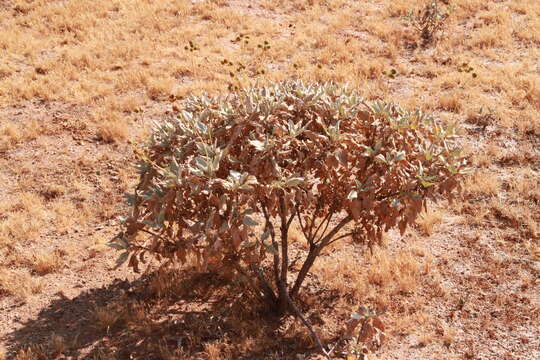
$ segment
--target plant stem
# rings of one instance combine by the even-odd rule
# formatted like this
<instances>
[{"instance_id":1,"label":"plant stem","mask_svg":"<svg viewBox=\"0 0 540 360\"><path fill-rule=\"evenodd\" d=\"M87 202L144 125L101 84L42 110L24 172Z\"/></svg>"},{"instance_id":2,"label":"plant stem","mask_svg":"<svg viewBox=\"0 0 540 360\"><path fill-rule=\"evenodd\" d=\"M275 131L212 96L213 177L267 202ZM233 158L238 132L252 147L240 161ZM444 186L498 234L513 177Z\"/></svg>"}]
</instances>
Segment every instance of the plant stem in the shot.
<instances>
[{"instance_id":1,"label":"plant stem","mask_svg":"<svg viewBox=\"0 0 540 360\"><path fill-rule=\"evenodd\" d=\"M296 297L304 280L319 254L322 249L327 246L335 235L347 224L352 220L352 215L348 215L340 221L342 222L337 225L325 236L316 244L311 245L309 250L308 255L302 266L291 291L291 295L293 298Z\"/></svg>"},{"instance_id":2,"label":"plant stem","mask_svg":"<svg viewBox=\"0 0 540 360\"><path fill-rule=\"evenodd\" d=\"M301 268L291 291L291 295L293 298L297 295L302 284L307 274L312 266L320 251L320 247L315 245L311 245L307 256Z\"/></svg>"},{"instance_id":3,"label":"plant stem","mask_svg":"<svg viewBox=\"0 0 540 360\"><path fill-rule=\"evenodd\" d=\"M319 350L326 358L330 359L329 355L321 341L319 337L313 328L312 324L309 321L301 312L292 300L286 288L284 295L289 308L292 311L293 315L300 319L303 323L308 329L312 338L316 344Z\"/></svg>"},{"instance_id":4,"label":"plant stem","mask_svg":"<svg viewBox=\"0 0 540 360\"><path fill-rule=\"evenodd\" d=\"M281 272L279 280L278 286L280 290L280 298L281 302L280 307L283 312L286 308L286 303L284 300L282 292L287 292L287 279L289 262L288 251L288 231L290 223L288 221L286 214L284 197L280 195L279 200L280 204L281 232Z\"/></svg>"}]
</instances>

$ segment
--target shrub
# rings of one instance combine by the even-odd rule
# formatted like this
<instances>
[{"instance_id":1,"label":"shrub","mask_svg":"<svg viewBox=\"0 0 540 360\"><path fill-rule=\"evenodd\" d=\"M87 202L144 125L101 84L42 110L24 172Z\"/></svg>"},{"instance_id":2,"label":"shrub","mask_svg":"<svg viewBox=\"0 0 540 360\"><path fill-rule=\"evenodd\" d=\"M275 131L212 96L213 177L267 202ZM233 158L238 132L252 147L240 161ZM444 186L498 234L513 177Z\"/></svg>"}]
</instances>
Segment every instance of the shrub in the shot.
<instances>
[{"instance_id":1,"label":"shrub","mask_svg":"<svg viewBox=\"0 0 540 360\"><path fill-rule=\"evenodd\" d=\"M419 9L415 15L415 11L411 10L405 17L414 27L418 32L422 40L422 45L426 46L434 40L436 33L440 30L447 19L451 10L449 7L446 12L442 12L438 0L431 1L431 0L426 3L423 9Z\"/></svg>"},{"instance_id":2,"label":"shrub","mask_svg":"<svg viewBox=\"0 0 540 360\"><path fill-rule=\"evenodd\" d=\"M224 97L191 97L177 118L158 123L137 166L140 176L139 184L128 198L132 213L124 221L124 229L110 245L124 251L119 258L119 264L129 259L129 265L136 270L148 253L167 263L184 263L189 256L195 257L202 268L234 274L251 289L253 294L279 314L294 313L308 326L314 339L319 340L294 303L314 262L325 247L345 237L369 246L381 241L384 232L396 226L403 232L416 218L429 199L451 198L466 164L455 144L453 129L418 111L406 111L395 105L379 102L368 105L351 89L330 84L308 84L296 81L242 90ZM301 230L309 247L298 272L291 270L289 230L294 221Z\"/></svg>"}]
</instances>

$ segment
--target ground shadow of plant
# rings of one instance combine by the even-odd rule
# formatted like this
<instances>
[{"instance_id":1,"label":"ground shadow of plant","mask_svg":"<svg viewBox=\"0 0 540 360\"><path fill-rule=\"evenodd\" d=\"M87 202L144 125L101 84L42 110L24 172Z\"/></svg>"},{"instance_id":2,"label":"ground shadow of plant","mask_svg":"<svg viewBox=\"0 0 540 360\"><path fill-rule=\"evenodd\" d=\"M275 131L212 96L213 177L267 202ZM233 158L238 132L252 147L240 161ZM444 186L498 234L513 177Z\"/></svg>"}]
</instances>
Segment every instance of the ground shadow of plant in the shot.
<instances>
[{"instance_id":1,"label":"ground shadow of plant","mask_svg":"<svg viewBox=\"0 0 540 360\"><path fill-rule=\"evenodd\" d=\"M26 359L76 358L81 359L193 359L222 358L247 359L283 359L296 358L296 354L312 353L310 341L301 327L291 326L292 320L280 321L258 308L240 285L210 273L197 273L184 270L164 273L156 272L130 283L118 280L109 286L90 290L72 299L60 295L34 319L27 322L19 329L9 334L7 344L13 357L25 350Z\"/></svg>"}]
</instances>

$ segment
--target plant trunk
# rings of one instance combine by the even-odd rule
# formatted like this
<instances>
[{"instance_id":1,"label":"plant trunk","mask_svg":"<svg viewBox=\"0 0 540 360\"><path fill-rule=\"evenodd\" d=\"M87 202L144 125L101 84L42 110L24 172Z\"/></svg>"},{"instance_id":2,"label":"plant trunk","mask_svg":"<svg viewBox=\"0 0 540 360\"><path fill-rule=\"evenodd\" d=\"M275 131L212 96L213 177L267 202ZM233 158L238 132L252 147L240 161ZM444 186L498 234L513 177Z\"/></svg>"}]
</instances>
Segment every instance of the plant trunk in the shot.
<instances>
[{"instance_id":1,"label":"plant trunk","mask_svg":"<svg viewBox=\"0 0 540 360\"><path fill-rule=\"evenodd\" d=\"M301 287L306 277L320 252L321 248L315 245L311 246L307 256L297 276L296 280L290 293L291 298L295 298L298 294Z\"/></svg>"},{"instance_id":2,"label":"plant trunk","mask_svg":"<svg viewBox=\"0 0 540 360\"><path fill-rule=\"evenodd\" d=\"M290 311L291 310L287 298L287 292L288 294L287 286L285 283L281 282L278 286L278 298L276 304L277 302L277 312L279 316L283 316L287 315Z\"/></svg>"},{"instance_id":3,"label":"plant trunk","mask_svg":"<svg viewBox=\"0 0 540 360\"><path fill-rule=\"evenodd\" d=\"M299 319L307 328L313 340L320 352L322 354L329 358L328 353L320 338L310 322L302 313L291 298L289 291L287 287L287 284L282 282L279 288L279 302L278 311L280 316L284 316L290 314Z\"/></svg>"}]
</instances>

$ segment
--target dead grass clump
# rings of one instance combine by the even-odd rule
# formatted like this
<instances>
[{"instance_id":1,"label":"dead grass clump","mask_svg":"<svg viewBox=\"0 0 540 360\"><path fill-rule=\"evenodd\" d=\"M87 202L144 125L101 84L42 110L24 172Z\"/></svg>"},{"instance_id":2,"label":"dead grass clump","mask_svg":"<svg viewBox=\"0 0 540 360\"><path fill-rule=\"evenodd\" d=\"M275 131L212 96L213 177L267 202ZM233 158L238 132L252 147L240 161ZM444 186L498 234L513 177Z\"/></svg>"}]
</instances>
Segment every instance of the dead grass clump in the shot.
<instances>
[{"instance_id":1,"label":"dead grass clump","mask_svg":"<svg viewBox=\"0 0 540 360\"><path fill-rule=\"evenodd\" d=\"M3 124L0 130L0 150L6 150L13 146L17 143L22 140L22 135L21 131L17 127L12 124Z\"/></svg>"},{"instance_id":2,"label":"dead grass clump","mask_svg":"<svg viewBox=\"0 0 540 360\"><path fill-rule=\"evenodd\" d=\"M501 48L507 47L512 41L511 31L509 28L505 29L503 27L495 26L484 26L477 29L472 34L471 40L467 41L470 49L478 49Z\"/></svg>"},{"instance_id":3,"label":"dead grass clump","mask_svg":"<svg viewBox=\"0 0 540 360\"><path fill-rule=\"evenodd\" d=\"M50 203L49 209L51 217L54 219L56 230L59 234L65 233L77 223L83 223L89 219L88 209L77 206L77 203L73 199L65 198L60 198Z\"/></svg>"},{"instance_id":4,"label":"dead grass clump","mask_svg":"<svg viewBox=\"0 0 540 360\"><path fill-rule=\"evenodd\" d=\"M127 313L125 309L122 309L118 302L114 302L116 303L105 305L96 305L92 312L92 317L94 320L94 324L97 329L108 332L113 328L123 323L126 319L126 315Z\"/></svg>"},{"instance_id":5,"label":"dead grass clump","mask_svg":"<svg viewBox=\"0 0 540 360\"><path fill-rule=\"evenodd\" d=\"M160 298L164 298L172 296L176 292L179 279L178 279L177 275L171 272L158 271L151 279L148 285L148 291L152 296Z\"/></svg>"},{"instance_id":6,"label":"dead grass clump","mask_svg":"<svg viewBox=\"0 0 540 360\"><path fill-rule=\"evenodd\" d=\"M536 261L540 261L540 241L536 240L533 240L529 241L524 244L526 249L529 254L530 258Z\"/></svg>"},{"instance_id":7,"label":"dead grass clump","mask_svg":"<svg viewBox=\"0 0 540 360\"><path fill-rule=\"evenodd\" d=\"M485 130L487 126L496 125L498 117L490 107L483 107L483 106L478 109L468 108L466 114L466 120L467 122L478 126Z\"/></svg>"},{"instance_id":8,"label":"dead grass clump","mask_svg":"<svg viewBox=\"0 0 540 360\"><path fill-rule=\"evenodd\" d=\"M506 203L501 199L493 199L490 203L491 213L498 224L502 227L509 227L514 229L534 238L537 238L540 234L540 229L538 225L538 221L534 218L535 213L530 211L526 205L518 204L510 204Z\"/></svg>"},{"instance_id":9,"label":"dead grass clump","mask_svg":"<svg viewBox=\"0 0 540 360\"><path fill-rule=\"evenodd\" d=\"M161 100L166 99L171 95L175 84L175 78L159 78L157 79L151 79L147 87L147 96L152 100L157 101Z\"/></svg>"},{"instance_id":10,"label":"dead grass clump","mask_svg":"<svg viewBox=\"0 0 540 360\"><path fill-rule=\"evenodd\" d=\"M392 324L391 331L392 334L398 336L405 336L415 332L417 328L418 329L426 326L428 318L428 315L424 311L421 310L410 313L406 313L395 319L394 323Z\"/></svg>"},{"instance_id":11,"label":"dead grass clump","mask_svg":"<svg viewBox=\"0 0 540 360\"><path fill-rule=\"evenodd\" d=\"M63 258L58 251L41 251L33 255L31 259L31 268L39 275L45 275L56 271L62 268L64 264Z\"/></svg>"},{"instance_id":12,"label":"dead grass clump","mask_svg":"<svg viewBox=\"0 0 540 360\"><path fill-rule=\"evenodd\" d=\"M0 290L10 295L12 295L20 299L25 299L42 291L44 285L41 280L32 276L27 270L21 269L9 270L11 269L0 268Z\"/></svg>"},{"instance_id":13,"label":"dead grass clump","mask_svg":"<svg viewBox=\"0 0 540 360\"><path fill-rule=\"evenodd\" d=\"M43 184L43 188L39 191L40 196L46 200L47 201L53 200L66 194L67 190L65 185L57 184Z\"/></svg>"},{"instance_id":14,"label":"dead grass clump","mask_svg":"<svg viewBox=\"0 0 540 360\"><path fill-rule=\"evenodd\" d=\"M350 294L358 298L365 289L361 289L355 284L359 284L362 281L364 265L359 262L359 256L353 252L349 253L340 252L340 255L338 259L332 256L327 256L323 257L316 262L314 266L314 272L318 275L319 279L324 286L330 288L335 289L341 293L346 294Z\"/></svg>"},{"instance_id":15,"label":"dead grass clump","mask_svg":"<svg viewBox=\"0 0 540 360\"><path fill-rule=\"evenodd\" d=\"M110 113L106 116L101 116L97 122L97 129L96 133L98 138L103 141L107 143L121 142L127 139L129 129L127 119L115 113Z\"/></svg>"},{"instance_id":16,"label":"dead grass clump","mask_svg":"<svg viewBox=\"0 0 540 360\"><path fill-rule=\"evenodd\" d=\"M33 345L23 349L19 350L16 355L14 360L43 360L50 359L50 354L46 350L44 345Z\"/></svg>"},{"instance_id":17,"label":"dead grass clump","mask_svg":"<svg viewBox=\"0 0 540 360\"><path fill-rule=\"evenodd\" d=\"M533 170L530 168L523 168L514 173L508 180L509 189L517 194L515 195L531 201L536 204L540 204L540 188L538 185L538 179L540 175L537 171Z\"/></svg>"},{"instance_id":18,"label":"dead grass clump","mask_svg":"<svg viewBox=\"0 0 540 360\"><path fill-rule=\"evenodd\" d=\"M443 344L447 347L451 346L454 343L457 336L457 332L453 327L449 326L443 326L443 328L439 331L440 335L440 338Z\"/></svg>"},{"instance_id":19,"label":"dead grass clump","mask_svg":"<svg viewBox=\"0 0 540 360\"><path fill-rule=\"evenodd\" d=\"M209 360L219 360L225 358L223 352L223 343L222 345L220 341L215 341L217 342L211 342L204 345L204 351L206 355Z\"/></svg>"},{"instance_id":20,"label":"dead grass clump","mask_svg":"<svg viewBox=\"0 0 540 360\"><path fill-rule=\"evenodd\" d=\"M452 93L448 93L442 94L439 98L439 105L440 109L456 113L460 112L462 109L462 104L461 102L463 98L462 95L457 92L450 92Z\"/></svg>"},{"instance_id":21,"label":"dead grass clump","mask_svg":"<svg viewBox=\"0 0 540 360\"><path fill-rule=\"evenodd\" d=\"M424 235L429 236L435 233L436 229L442 222L444 218L444 214L441 210L435 209L428 209L427 211L423 211L416 222L418 228Z\"/></svg>"},{"instance_id":22,"label":"dead grass clump","mask_svg":"<svg viewBox=\"0 0 540 360\"><path fill-rule=\"evenodd\" d=\"M8 121L0 124L0 151L4 151L8 150L12 148L18 144L33 140L37 138L42 132L42 128L39 123L35 120L29 120L28 122L23 124L10 122Z\"/></svg>"},{"instance_id":23,"label":"dead grass clump","mask_svg":"<svg viewBox=\"0 0 540 360\"><path fill-rule=\"evenodd\" d=\"M52 334L49 341L49 346L54 357L60 356L61 354L65 353L68 348L68 344L67 344L65 339L62 335Z\"/></svg>"},{"instance_id":24,"label":"dead grass clump","mask_svg":"<svg viewBox=\"0 0 540 360\"><path fill-rule=\"evenodd\" d=\"M466 195L474 197L485 196L496 196L500 194L502 187L502 185L497 173L490 171L482 170L475 173L468 177L464 186L464 191Z\"/></svg>"},{"instance_id":25,"label":"dead grass clump","mask_svg":"<svg viewBox=\"0 0 540 360\"><path fill-rule=\"evenodd\" d=\"M421 271L421 267L420 263L412 253L408 252L400 252L396 254L391 254L387 251L378 249L373 252L369 259L370 264L367 274L367 279L370 284L376 285L383 289L388 293L394 293L393 292L405 294L412 292L417 287Z\"/></svg>"},{"instance_id":26,"label":"dead grass clump","mask_svg":"<svg viewBox=\"0 0 540 360\"><path fill-rule=\"evenodd\" d=\"M429 332L424 332L418 336L418 346L420 347L424 347L428 345L434 341L435 339L435 335Z\"/></svg>"},{"instance_id":27,"label":"dead grass clump","mask_svg":"<svg viewBox=\"0 0 540 360\"><path fill-rule=\"evenodd\" d=\"M8 218L0 221L0 244L11 247L20 242L31 242L36 240L36 236L42 228L42 220L31 216L27 213L23 212L18 212L9 214Z\"/></svg>"}]
</instances>

